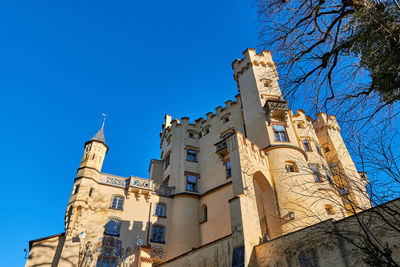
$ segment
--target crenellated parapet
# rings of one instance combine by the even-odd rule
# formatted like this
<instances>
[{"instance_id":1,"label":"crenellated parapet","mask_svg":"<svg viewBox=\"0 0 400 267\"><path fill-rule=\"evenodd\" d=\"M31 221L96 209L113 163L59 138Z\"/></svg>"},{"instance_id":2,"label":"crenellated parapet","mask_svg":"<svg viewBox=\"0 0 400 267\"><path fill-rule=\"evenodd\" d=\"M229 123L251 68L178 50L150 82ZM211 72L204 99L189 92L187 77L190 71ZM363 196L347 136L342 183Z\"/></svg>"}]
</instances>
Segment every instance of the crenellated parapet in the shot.
<instances>
[{"instance_id":1,"label":"crenellated parapet","mask_svg":"<svg viewBox=\"0 0 400 267\"><path fill-rule=\"evenodd\" d=\"M226 101L224 106L218 106L215 108L215 112L209 112L205 114L205 117L201 117L195 120L192 124L189 117L182 117L180 120L176 119L172 119L170 115L167 114L165 124L164 122L162 126L162 130L160 133L160 148L163 144L163 142L168 142L168 138L172 133L172 128L178 128L182 126L197 133L200 133L200 136L203 135L202 131L209 131L213 129L213 126L230 115L234 113L236 114L239 109L240 111L241 100L240 93L235 96L236 101L230 100Z\"/></svg>"},{"instance_id":2,"label":"crenellated parapet","mask_svg":"<svg viewBox=\"0 0 400 267\"><path fill-rule=\"evenodd\" d=\"M244 58L240 60L236 59L232 64L232 68L235 72L234 74L234 78L237 82L239 77L239 76L252 66L258 66L267 67L273 70L276 75L278 78L278 74L276 70L276 65L273 61L272 57L272 53L270 51L264 50L259 54L257 54L255 49L254 48L250 48L248 49L247 49L243 52Z\"/></svg>"},{"instance_id":3,"label":"crenellated parapet","mask_svg":"<svg viewBox=\"0 0 400 267\"><path fill-rule=\"evenodd\" d=\"M325 113L319 113L317 114L317 118L314 122L314 127L316 131L319 131L325 128L332 130L336 130L340 132L340 127L336 119L336 116L332 115L329 115L329 116Z\"/></svg>"}]
</instances>

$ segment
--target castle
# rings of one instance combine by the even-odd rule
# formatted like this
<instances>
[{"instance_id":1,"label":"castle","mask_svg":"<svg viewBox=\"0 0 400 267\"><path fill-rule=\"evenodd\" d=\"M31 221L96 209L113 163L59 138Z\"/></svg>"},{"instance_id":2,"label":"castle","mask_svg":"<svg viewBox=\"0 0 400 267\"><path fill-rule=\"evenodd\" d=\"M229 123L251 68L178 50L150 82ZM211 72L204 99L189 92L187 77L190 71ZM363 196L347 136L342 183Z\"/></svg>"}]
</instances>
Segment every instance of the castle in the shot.
<instances>
[{"instance_id":1,"label":"castle","mask_svg":"<svg viewBox=\"0 0 400 267\"><path fill-rule=\"evenodd\" d=\"M109 147L105 140L103 126L92 139L85 143L83 157L75 179L65 214L65 232L55 235L30 241L30 251L26 266L97 266L101 267L128 266L238 266L257 265L256 247L310 226L332 219L338 221L359 211L345 202L351 199L361 210L370 207L370 202L365 191L366 177L359 174L343 141L335 116L321 113L314 120L302 110L293 111L288 108L278 84L278 74L270 52L265 50L258 55L254 49L246 49L243 59L234 61L232 65L239 92L234 101L229 100L202 118L190 122L189 118L172 119L171 115L166 115L160 135L160 159L151 159L148 178L124 177L100 172Z\"/></svg>"}]
</instances>

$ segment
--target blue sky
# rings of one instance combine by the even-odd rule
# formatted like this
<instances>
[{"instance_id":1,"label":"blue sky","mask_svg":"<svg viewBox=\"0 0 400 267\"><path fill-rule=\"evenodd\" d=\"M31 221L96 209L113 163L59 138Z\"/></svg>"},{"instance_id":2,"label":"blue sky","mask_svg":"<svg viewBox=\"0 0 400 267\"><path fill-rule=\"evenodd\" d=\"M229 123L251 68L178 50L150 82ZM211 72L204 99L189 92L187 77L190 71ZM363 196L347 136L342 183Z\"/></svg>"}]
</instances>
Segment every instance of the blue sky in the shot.
<instances>
[{"instance_id":1,"label":"blue sky","mask_svg":"<svg viewBox=\"0 0 400 267\"><path fill-rule=\"evenodd\" d=\"M0 87L1 141L2 202L0 227L2 240L0 247L8 256L1 261L4 266L23 266L25 262L23 249L28 247L28 240L63 232L64 213L82 155L84 142L90 139L101 126L101 113L108 113L105 129L106 141L110 148L102 171L123 176L133 175L146 177L150 159L159 157L159 133L165 112L177 118L188 116L193 119L203 116L238 93L230 65L234 59L242 56L242 51L248 47L255 47L257 43L256 11L251 1L228 0L180 1L40 1L4 1L0 2Z\"/></svg>"}]
</instances>

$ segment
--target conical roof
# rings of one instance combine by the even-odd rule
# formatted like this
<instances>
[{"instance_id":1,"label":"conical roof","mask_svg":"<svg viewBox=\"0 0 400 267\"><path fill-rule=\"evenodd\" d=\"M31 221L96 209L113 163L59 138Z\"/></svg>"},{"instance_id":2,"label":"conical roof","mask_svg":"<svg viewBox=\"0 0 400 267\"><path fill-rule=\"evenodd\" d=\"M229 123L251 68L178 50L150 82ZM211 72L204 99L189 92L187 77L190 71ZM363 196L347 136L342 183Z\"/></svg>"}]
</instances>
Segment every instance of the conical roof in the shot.
<instances>
[{"instance_id":1,"label":"conical roof","mask_svg":"<svg viewBox=\"0 0 400 267\"><path fill-rule=\"evenodd\" d=\"M106 144L105 142L104 131L104 122L101 128L94 136L90 141L98 141L103 143Z\"/></svg>"}]
</instances>

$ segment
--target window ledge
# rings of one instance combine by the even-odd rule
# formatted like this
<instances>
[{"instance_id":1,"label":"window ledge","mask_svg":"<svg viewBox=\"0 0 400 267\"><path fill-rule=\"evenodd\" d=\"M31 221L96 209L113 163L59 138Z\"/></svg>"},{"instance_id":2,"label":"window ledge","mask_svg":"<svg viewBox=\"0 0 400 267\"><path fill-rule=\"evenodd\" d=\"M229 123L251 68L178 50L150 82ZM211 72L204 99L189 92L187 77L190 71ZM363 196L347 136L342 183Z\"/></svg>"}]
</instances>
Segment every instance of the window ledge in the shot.
<instances>
[{"instance_id":1,"label":"window ledge","mask_svg":"<svg viewBox=\"0 0 400 267\"><path fill-rule=\"evenodd\" d=\"M160 242L158 241L150 240L150 242L155 243L161 244L165 244L165 241Z\"/></svg>"},{"instance_id":2,"label":"window ledge","mask_svg":"<svg viewBox=\"0 0 400 267\"><path fill-rule=\"evenodd\" d=\"M109 236L121 237L120 236L120 234L112 234L104 232L103 234Z\"/></svg>"},{"instance_id":3,"label":"window ledge","mask_svg":"<svg viewBox=\"0 0 400 267\"><path fill-rule=\"evenodd\" d=\"M187 160L186 158L186 161L196 163L198 163L197 159L196 161Z\"/></svg>"},{"instance_id":4,"label":"window ledge","mask_svg":"<svg viewBox=\"0 0 400 267\"><path fill-rule=\"evenodd\" d=\"M203 224L203 223L207 222L207 219L200 221L199 224Z\"/></svg>"},{"instance_id":5,"label":"window ledge","mask_svg":"<svg viewBox=\"0 0 400 267\"><path fill-rule=\"evenodd\" d=\"M163 216L155 214L152 216L154 216L162 218L167 218L167 216Z\"/></svg>"},{"instance_id":6,"label":"window ledge","mask_svg":"<svg viewBox=\"0 0 400 267\"><path fill-rule=\"evenodd\" d=\"M123 209L119 209L111 207L108 208L114 210L119 211L123 211Z\"/></svg>"}]
</instances>

